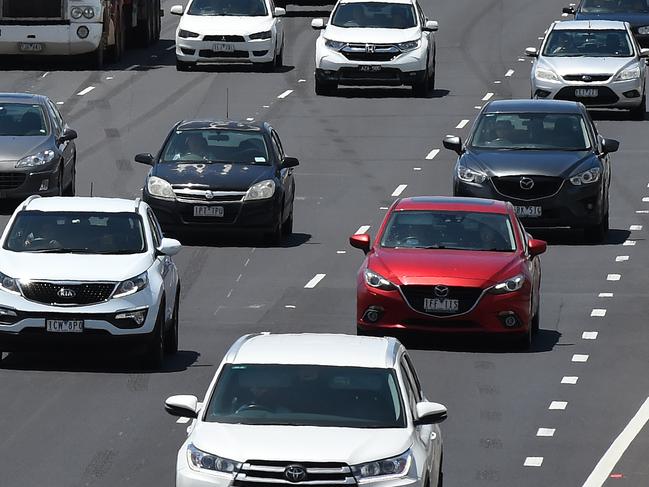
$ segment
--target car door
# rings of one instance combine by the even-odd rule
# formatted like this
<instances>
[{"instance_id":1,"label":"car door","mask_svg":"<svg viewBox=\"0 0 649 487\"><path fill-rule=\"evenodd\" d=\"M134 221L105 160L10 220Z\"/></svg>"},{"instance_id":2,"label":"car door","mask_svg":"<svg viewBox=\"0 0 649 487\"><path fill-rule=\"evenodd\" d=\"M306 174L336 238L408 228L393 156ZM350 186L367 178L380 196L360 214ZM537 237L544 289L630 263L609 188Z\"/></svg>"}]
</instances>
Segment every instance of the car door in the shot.
<instances>
[{"instance_id":1,"label":"car door","mask_svg":"<svg viewBox=\"0 0 649 487\"><path fill-rule=\"evenodd\" d=\"M283 215L288 215L292 210L292 206L294 198L294 183L293 168L280 168L286 156L283 149L280 138L275 130L271 128L271 137L273 148L275 152L277 161L280 166L279 173L280 174L279 178L285 195L284 200Z\"/></svg>"},{"instance_id":2,"label":"car door","mask_svg":"<svg viewBox=\"0 0 649 487\"><path fill-rule=\"evenodd\" d=\"M57 107L48 98L47 105L54 128L55 132L55 141L63 159L65 177L65 181L68 181L72 176L74 168L74 163L76 155L76 147L74 141L61 141L61 137L66 129L69 128L63 119Z\"/></svg>"},{"instance_id":3,"label":"car door","mask_svg":"<svg viewBox=\"0 0 649 487\"><path fill-rule=\"evenodd\" d=\"M156 271L161 275L163 282L165 294L165 317L168 322L171 318L175 305L178 277L177 269L174 262L170 256L160 254L156 252L155 261ZM151 209L147 209L147 218L151 231L154 246L157 250L162 241L163 235L158 222Z\"/></svg>"},{"instance_id":4,"label":"car door","mask_svg":"<svg viewBox=\"0 0 649 487\"><path fill-rule=\"evenodd\" d=\"M424 31L425 23L426 25L427 18L420 5L416 1L415 4L416 10L420 25L422 38L427 40L428 52L428 57L427 66L429 70L432 70L435 57L435 38L433 33L428 31Z\"/></svg>"}]
</instances>

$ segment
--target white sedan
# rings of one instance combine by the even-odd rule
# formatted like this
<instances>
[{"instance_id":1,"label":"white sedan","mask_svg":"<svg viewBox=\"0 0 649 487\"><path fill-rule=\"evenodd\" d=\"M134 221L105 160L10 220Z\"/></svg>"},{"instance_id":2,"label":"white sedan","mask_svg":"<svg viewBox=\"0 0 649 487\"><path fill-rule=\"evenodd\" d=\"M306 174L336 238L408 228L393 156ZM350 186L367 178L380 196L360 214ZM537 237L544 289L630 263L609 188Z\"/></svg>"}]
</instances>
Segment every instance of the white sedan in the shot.
<instances>
[{"instance_id":1,"label":"white sedan","mask_svg":"<svg viewBox=\"0 0 649 487\"><path fill-rule=\"evenodd\" d=\"M262 66L265 70L272 70L282 66L283 60L284 34L281 18L286 13L284 8L274 8L270 0L191 0L186 9L181 4L171 7L171 14L182 16L176 32L176 46L177 70L185 72L199 63L251 63Z\"/></svg>"}]
</instances>

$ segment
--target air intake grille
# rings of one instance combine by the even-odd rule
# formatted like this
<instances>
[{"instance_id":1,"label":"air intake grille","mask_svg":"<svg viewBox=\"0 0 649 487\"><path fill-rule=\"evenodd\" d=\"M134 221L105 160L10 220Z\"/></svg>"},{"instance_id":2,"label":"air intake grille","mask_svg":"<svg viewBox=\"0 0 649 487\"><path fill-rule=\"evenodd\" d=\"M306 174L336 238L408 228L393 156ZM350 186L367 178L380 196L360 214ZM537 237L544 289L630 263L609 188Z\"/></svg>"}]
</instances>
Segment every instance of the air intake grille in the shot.
<instances>
[{"instance_id":1,"label":"air intake grille","mask_svg":"<svg viewBox=\"0 0 649 487\"><path fill-rule=\"evenodd\" d=\"M29 283L21 285L22 292L26 299L46 304L65 305L86 305L103 302L109 299L115 287L114 283L79 283L71 284L33 281Z\"/></svg>"},{"instance_id":2,"label":"air intake grille","mask_svg":"<svg viewBox=\"0 0 649 487\"><path fill-rule=\"evenodd\" d=\"M304 486L315 485L322 487L355 486L356 482L349 466L343 463L319 462L282 462L251 460L243 464L233 483L234 487L267 487L290 486Z\"/></svg>"}]
</instances>

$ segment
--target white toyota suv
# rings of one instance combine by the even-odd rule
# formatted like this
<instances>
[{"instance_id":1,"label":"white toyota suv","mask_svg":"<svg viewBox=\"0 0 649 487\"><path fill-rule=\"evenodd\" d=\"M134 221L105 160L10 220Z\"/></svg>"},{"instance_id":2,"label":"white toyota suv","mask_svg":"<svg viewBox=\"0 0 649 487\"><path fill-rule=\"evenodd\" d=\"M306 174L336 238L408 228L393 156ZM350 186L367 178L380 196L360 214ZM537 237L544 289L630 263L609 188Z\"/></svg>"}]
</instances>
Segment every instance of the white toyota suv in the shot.
<instances>
[{"instance_id":1,"label":"white toyota suv","mask_svg":"<svg viewBox=\"0 0 649 487\"><path fill-rule=\"evenodd\" d=\"M164 238L153 213L146 203L136 200L77 197L68 198L32 196L19 205L9 221L0 239L0 361L4 352L19 351L100 348L137 349L144 354L146 365L155 368L161 366L165 353L176 353L178 345L178 315L180 283L176 267L170 256L181 250L178 240Z\"/></svg>"},{"instance_id":2,"label":"white toyota suv","mask_svg":"<svg viewBox=\"0 0 649 487\"><path fill-rule=\"evenodd\" d=\"M426 96L435 86L436 51L434 33L438 28L438 22L427 19L417 0L338 0L326 25L323 18L313 19L311 24L314 29L323 31L316 41L315 70L315 94L331 94L339 85L387 85L392 86L411 85L416 96Z\"/></svg>"},{"instance_id":3,"label":"white toyota suv","mask_svg":"<svg viewBox=\"0 0 649 487\"><path fill-rule=\"evenodd\" d=\"M282 487L342 486L353 487L364 484L380 487L442 487L442 438L437 424L446 418L446 407L426 400L406 349L396 339L327 334L277 334L261 333L242 337L231 346L216 373L202 402L194 396L172 396L166 400L165 408L171 415L194 419L188 429L189 435L177 454L176 487L257 487L264 484Z\"/></svg>"}]
</instances>

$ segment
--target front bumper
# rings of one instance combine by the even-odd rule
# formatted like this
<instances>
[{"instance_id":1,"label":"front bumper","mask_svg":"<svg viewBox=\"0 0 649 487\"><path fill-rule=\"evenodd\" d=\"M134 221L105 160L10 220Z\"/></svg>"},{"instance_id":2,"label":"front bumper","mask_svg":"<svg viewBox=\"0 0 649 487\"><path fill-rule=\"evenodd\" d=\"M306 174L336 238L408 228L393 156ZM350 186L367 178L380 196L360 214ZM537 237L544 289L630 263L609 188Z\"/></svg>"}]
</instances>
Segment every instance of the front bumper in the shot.
<instances>
[{"instance_id":1,"label":"front bumper","mask_svg":"<svg viewBox=\"0 0 649 487\"><path fill-rule=\"evenodd\" d=\"M31 195L37 194L43 196L53 196L58 195L59 172L56 169L55 163L50 164L54 167L50 170L38 171L34 171L15 169L9 172L0 172L0 199L23 199Z\"/></svg>"},{"instance_id":2,"label":"front bumper","mask_svg":"<svg viewBox=\"0 0 649 487\"><path fill-rule=\"evenodd\" d=\"M641 105L644 92L644 77L623 81L585 82L562 81L558 82L539 79L532 76L532 97L540 99L554 99L580 102L589 107L632 109ZM592 90L597 90L597 96L581 96L577 90Z\"/></svg>"},{"instance_id":3,"label":"front bumper","mask_svg":"<svg viewBox=\"0 0 649 487\"><path fill-rule=\"evenodd\" d=\"M275 38L263 40L251 40L240 42L216 42L182 38L176 37L176 56L179 61L191 63L218 63L222 64L233 63L264 63L273 61L275 54ZM225 45L230 50L226 52L223 48Z\"/></svg>"},{"instance_id":4,"label":"front bumper","mask_svg":"<svg viewBox=\"0 0 649 487\"><path fill-rule=\"evenodd\" d=\"M12 25L0 24L1 35L0 40L0 55L73 55L89 53L95 51L99 46L103 29L102 23L92 22L74 22L56 25ZM26 51L21 49L21 44L39 44L41 49L37 51ZM82 25L89 29L89 34L85 39L79 38L77 31Z\"/></svg>"}]
</instances>

